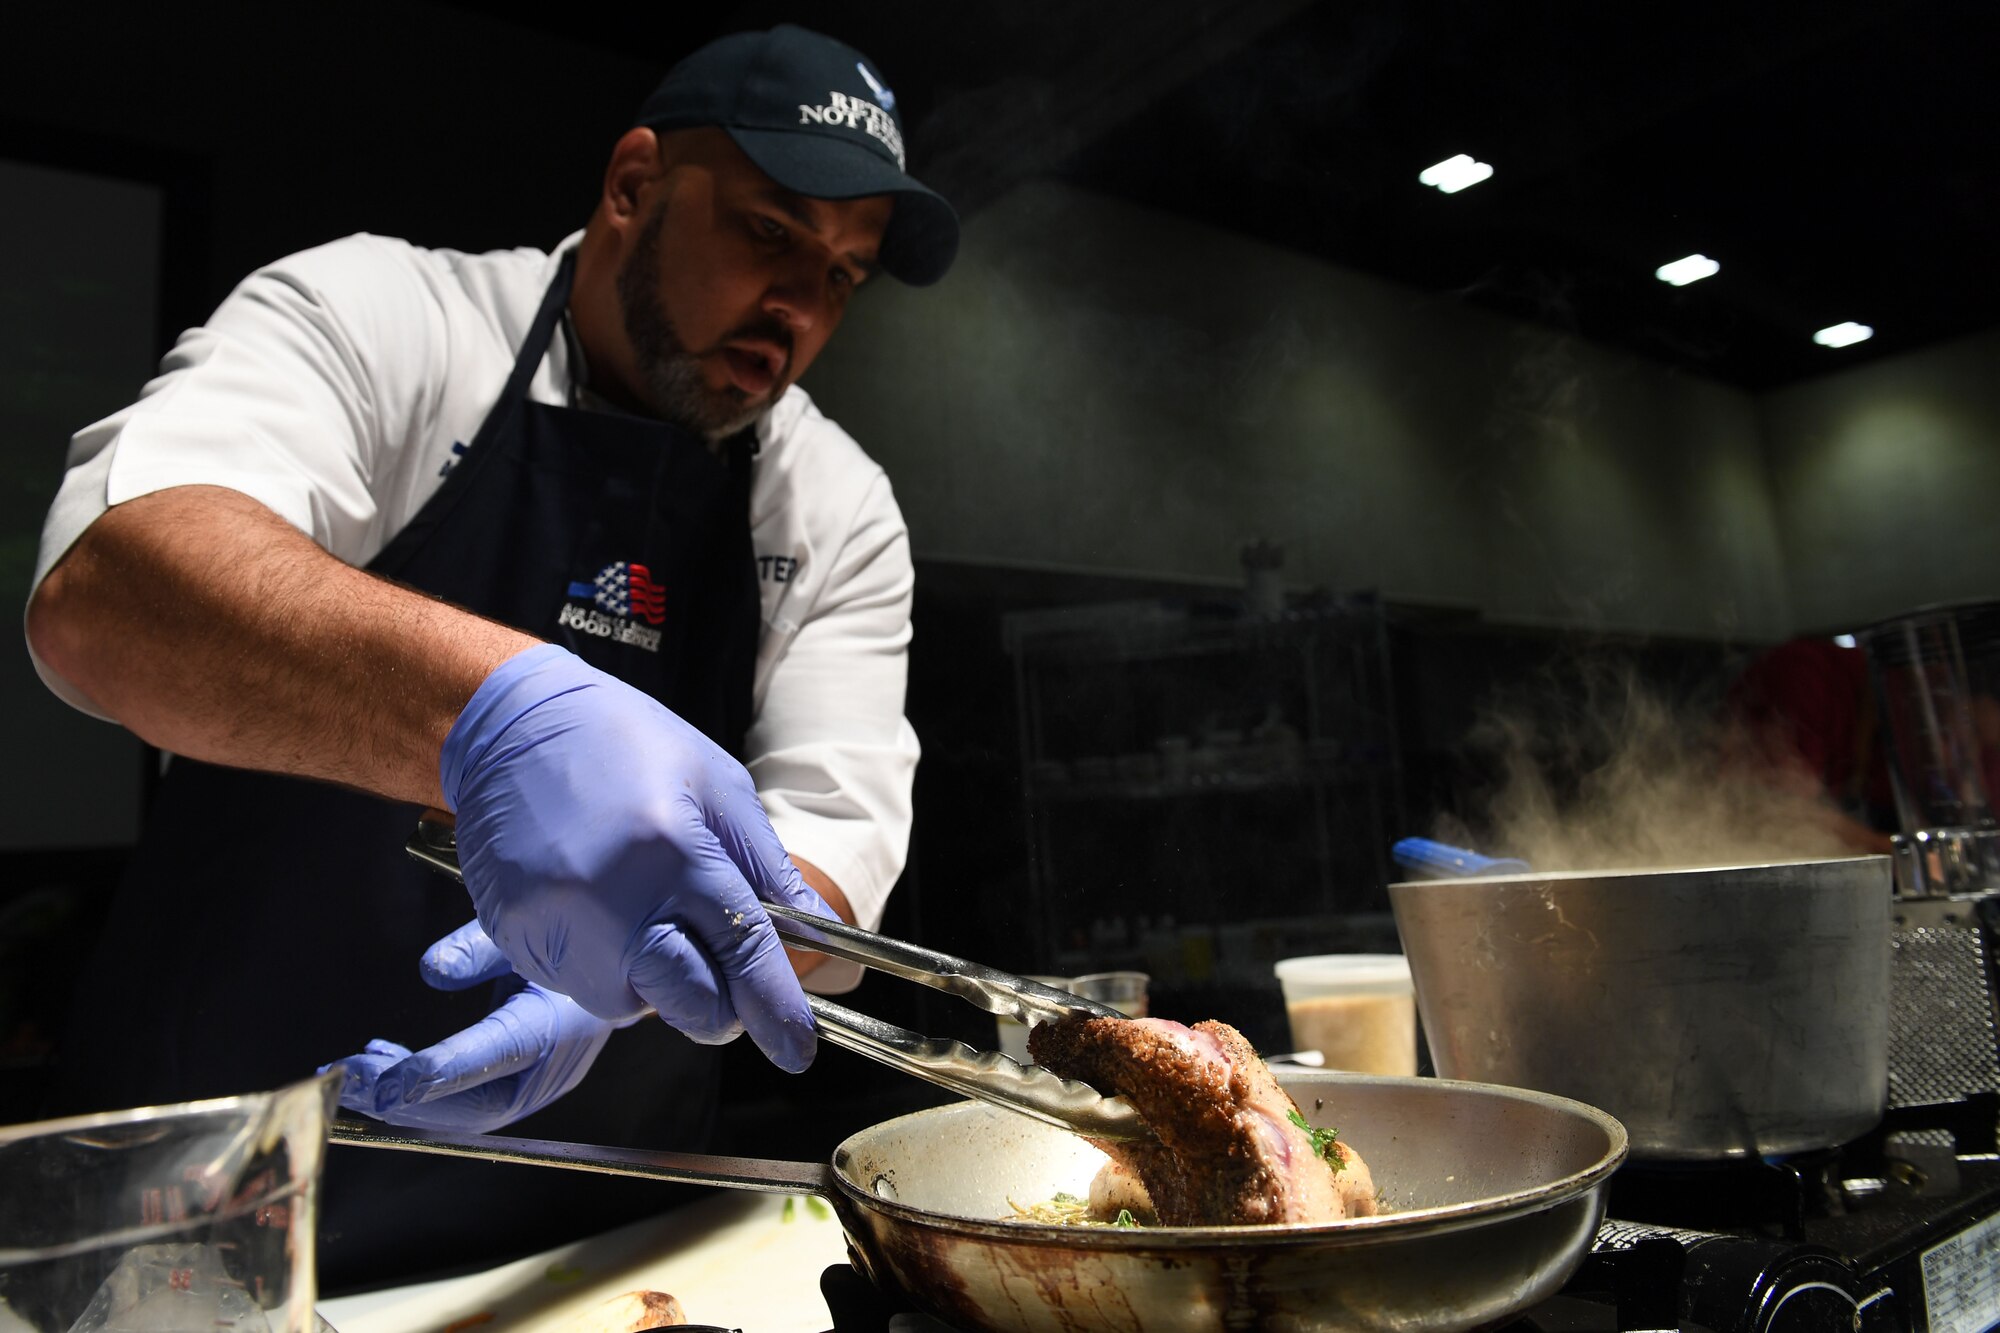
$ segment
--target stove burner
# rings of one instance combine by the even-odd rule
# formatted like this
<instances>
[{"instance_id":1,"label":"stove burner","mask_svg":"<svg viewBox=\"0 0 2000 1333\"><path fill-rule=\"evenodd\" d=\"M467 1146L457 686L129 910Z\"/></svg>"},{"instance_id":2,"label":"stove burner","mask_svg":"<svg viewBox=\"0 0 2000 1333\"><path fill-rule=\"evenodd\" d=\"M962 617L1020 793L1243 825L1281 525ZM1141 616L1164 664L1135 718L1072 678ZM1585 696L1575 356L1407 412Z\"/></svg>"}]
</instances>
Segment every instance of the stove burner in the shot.
<instances>
[{"instance_id":1,"label":"stove burner","mask_svg":"<svg viewBox=\"0 0 2000 1333\"><path fill-rule=\"evenodd\" d=\"M1612 1178L1608 1195L1608 1215L1622 1219L1707 1232L1749 1228L1797 1240L1804 1238L1807 1218L1844 1212L1836 1152L1819 1152L1777 1161L1752 1160L1747 1162L1681 1167L1628 1165Z\"/></svg>"}]
</instances>

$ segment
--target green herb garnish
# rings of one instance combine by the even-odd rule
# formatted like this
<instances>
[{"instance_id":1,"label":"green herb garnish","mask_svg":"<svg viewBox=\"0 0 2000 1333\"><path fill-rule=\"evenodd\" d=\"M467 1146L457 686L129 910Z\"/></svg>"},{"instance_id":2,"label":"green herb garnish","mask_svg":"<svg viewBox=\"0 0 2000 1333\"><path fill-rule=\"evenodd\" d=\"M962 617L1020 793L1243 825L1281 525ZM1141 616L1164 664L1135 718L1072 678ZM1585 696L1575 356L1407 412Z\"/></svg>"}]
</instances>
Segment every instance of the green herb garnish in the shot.
<instances>
[{"instance_id":1,"label":"green herb garnish","mask_svg":"<svg viewBox=\"0 0 2000 1333\"><path fill-rule=\"evenodd\" d=\"M1013 1211L1005 1220L1069 1226L1097 1226L1127 1228L1137 1228L1145 1225L1128 1210L1121 1208L1116 1219L1108 1221L1097 1221L1090 1216L1088 1200L1072 1193L1063 1192L1053 1195L1048 1201L1025 1208L1010 1198L1008 1202Z\"/></svg>"},{"instance_id":2,"label":"green herb garnish","mask_svg":"<svg viewBox=\"0 0 2000 1333\"><path fill-rule=\"evenodd\" d=\"M1313 1152L1328 1162L1332 1170L1337 1172L1345 1167L1344 1155L1337 1141L1338 1129L1313 1127L1295 1107L1288 1112L1288 1119L1299 1128L1309 1133Z\"/></svg>"}]
</instances>

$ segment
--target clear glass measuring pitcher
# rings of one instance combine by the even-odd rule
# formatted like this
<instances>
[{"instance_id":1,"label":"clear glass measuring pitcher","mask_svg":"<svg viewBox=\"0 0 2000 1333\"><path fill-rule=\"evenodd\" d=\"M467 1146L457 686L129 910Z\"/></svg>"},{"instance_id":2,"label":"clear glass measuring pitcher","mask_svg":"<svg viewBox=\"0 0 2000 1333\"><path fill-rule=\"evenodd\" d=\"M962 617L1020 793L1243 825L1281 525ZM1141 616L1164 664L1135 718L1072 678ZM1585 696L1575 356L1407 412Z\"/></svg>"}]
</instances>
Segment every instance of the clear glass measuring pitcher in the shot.
<instances>
[{"instance_id":1,"label":"clear glass measuring pitcher","mask_svg":"<svg viewBox=\"0 0 2000 1333\"><path fill-rule=\"evenodd\" d=\"M1883 717L1886 745L1902 834L1897 840L1898 890L1908 897L1980 892L2000 886L2000 824L1994 814L1995 780L2000 778L2000 603L1976 603L1919 611L1887 620L1856 632L1867 649Z\"/></svg>"},{"instance_id":2,"label":"clear glass measuring pitcher","mask_svg":"<svg viewBox=\"0 0 2000 1333\"><path fill-rule=\"evenodd\" d=\"M0 1127L0 1333L219 1333L314 1333L314 1248L318 1180L338 1084L338 1070L275 1092Z\"/></svg>"}]
</instances>

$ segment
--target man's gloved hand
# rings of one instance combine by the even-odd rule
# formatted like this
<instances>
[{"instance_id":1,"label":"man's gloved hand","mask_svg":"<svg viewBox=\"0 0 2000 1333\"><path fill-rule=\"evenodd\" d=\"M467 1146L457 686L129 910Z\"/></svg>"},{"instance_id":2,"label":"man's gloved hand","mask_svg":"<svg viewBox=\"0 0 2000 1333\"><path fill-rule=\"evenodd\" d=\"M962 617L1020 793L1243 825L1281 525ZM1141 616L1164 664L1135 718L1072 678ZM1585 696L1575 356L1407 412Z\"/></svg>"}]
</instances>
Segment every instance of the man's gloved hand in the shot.
<instances>
[{"instance_id":1,"label":"man's gloved hand","mask_svg":"<svg viewBox=\"0 0 2000 1333\"><path fill-rule=\"evenodd\" d=\"M505 661L480 687L452 727L441 752L442 791L456 815L460 864L481 925L518 973L606 1020L628 1021L652 1005L660 1017L698 1042L720 1045L746 1030L773 1062L794 1073L811 1064L816 1034L802 989L759 899L833 915L798 875L768 821L746 769L655 700L554 645L543 645Z\"/></svg>"},{"instance_id":2,"label":"man's gloved hand","mask_svg":"<svg viewBox=\"0 0 2000 1333\"><path fill-rule=\"evenodd\" d=\"M362 1054L345 1059L346 1079L339 1096L342 1107L400 1126L486 1132L514 1122L562 1097L582 1079L617 1025L592 1016L568 997L531 983L482 1021L418 1053L387 1040L372 1040ZM505 975L511 966L474 921L434 944L421 960L424 979L438 989L457 990Z\"/></svg>"}]
</instances>

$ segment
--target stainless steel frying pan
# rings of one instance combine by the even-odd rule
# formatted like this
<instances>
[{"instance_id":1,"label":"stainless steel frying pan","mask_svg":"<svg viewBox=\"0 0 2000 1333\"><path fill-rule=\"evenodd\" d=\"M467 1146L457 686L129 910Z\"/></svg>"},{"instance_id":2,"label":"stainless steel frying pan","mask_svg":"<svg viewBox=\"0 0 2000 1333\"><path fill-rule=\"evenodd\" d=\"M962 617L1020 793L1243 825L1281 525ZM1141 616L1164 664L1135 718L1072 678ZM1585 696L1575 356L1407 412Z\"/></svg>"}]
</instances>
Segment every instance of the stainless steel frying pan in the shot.
<instances>
[{"instance_id":1,"label":"stainless steel frying pan","mask_svg":"<svg viewBox=\"0 0 2000 1333\"><path fill-rule=\"evenodd\" d=\"M1302 1069L1279 1077L1314 1126L1337 1126L1367 1161L1388 1210L1381 1215L1319 1226L1083 1228L1001 1221L1008 1213L1064 1192L1084 1194L1104 1155L1076 1135L987 1103L967 1102L908 1115L861 1131L838 1145L830 1164L705 1157L462 1135L424 1134L350 1122L336 1123L334 1141L774 1192L819 1194L836 1208L857 1267L957 1327L1001 1333L1134 1333L1258 1329L1443 1333L1501 1322L1555 1292L1581 1261L1602 1217L1604 1185L1626 1155L1626 1131L1613 1117L1580 1103L1526 1090L1426 1079L1378 1078Z\"/></svg>"}]
</instances>

